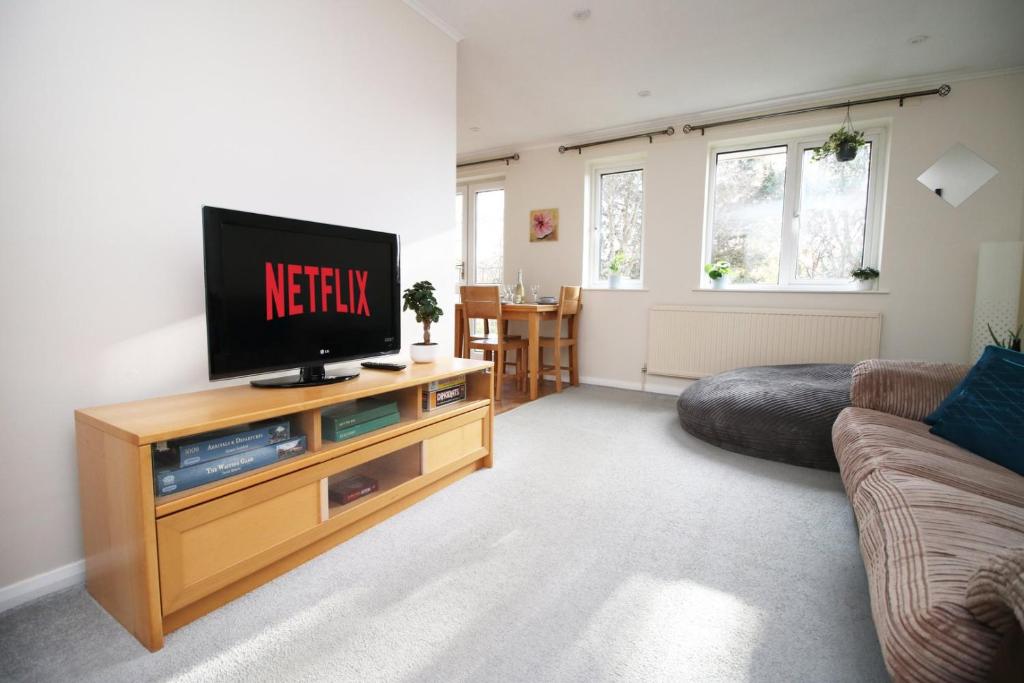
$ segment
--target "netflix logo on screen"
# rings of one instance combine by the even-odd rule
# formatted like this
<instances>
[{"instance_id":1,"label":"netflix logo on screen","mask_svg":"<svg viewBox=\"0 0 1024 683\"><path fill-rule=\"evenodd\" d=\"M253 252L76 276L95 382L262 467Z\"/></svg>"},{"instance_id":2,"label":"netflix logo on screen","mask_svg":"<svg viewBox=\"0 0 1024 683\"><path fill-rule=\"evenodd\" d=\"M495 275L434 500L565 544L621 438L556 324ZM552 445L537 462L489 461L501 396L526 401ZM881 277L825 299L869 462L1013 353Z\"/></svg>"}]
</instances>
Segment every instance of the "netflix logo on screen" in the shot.
<instances>
[{"instance_id":1,"label":"netflix logo on screen","mask_svg":"<svg viewBox=\"0 0 1024 683\"><path fill-rule=\"evenodd\" d=\"M367 298L369 271L350 268L345 270L334 267L287 263L274 263L267 261L264 269L265 277L266 320L310 314L338 314L371 317L371 312Z\"/></svg>"}]
</instances>

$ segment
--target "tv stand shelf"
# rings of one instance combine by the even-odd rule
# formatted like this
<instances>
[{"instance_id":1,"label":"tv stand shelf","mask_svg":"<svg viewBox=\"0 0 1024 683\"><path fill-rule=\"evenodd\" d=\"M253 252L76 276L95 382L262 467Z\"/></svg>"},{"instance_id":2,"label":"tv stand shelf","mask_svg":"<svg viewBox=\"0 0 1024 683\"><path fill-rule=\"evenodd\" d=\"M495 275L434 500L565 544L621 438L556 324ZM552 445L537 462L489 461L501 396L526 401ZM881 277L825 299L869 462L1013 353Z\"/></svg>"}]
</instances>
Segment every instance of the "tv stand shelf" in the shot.
<instances>
[{"instance_id":1,"label":"tv stand shelf","mask_svg":"<svg viewBox=\"0 0 1024 683\"><path fill-rule=\"evenodd\" d=\"M359 378L341 384L274 390L240 386L75 411L87 587L95 599L150 650L161 649L164 635L359 533L477 469L492 466L493 388L489 362L454 358L392 372L365 370ZM166 496L154 497L152 447L156 443L282 416L290 421L293 433L307 436L307 452L248 472ZM369 395L394 400L399 405L400 421L395 424L340 443L327 440L321 434L321 410ZM426 413L422 408L421 397L427 383L466 374L467 400ZM378 480L378 490L343 505L329 499L329 483L360 473Z\"/></svg>"}]
</instances>

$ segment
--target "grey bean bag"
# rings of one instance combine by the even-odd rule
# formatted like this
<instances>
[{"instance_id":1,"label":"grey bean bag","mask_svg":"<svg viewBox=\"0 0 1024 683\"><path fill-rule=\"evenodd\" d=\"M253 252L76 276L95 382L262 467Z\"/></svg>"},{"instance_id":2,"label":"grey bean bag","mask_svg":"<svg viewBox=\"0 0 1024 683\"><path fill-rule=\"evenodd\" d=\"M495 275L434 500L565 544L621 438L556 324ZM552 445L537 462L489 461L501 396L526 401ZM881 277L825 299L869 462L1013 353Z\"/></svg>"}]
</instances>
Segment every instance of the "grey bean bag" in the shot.
<instances>
[{"instance_id":1,"label":"grey bean bag","mask_svg":"<svg viewBox=\"0 0 1024 683\"><path fill-rule=\"evenodd\" d=\"M805 364L742 368L698 380L682 392L676 405L682 428L698 438L731 451L801 466L838 471L831 438L832 425L841 410L850 405L851 364Z\"/></svg>"}]
</instances>

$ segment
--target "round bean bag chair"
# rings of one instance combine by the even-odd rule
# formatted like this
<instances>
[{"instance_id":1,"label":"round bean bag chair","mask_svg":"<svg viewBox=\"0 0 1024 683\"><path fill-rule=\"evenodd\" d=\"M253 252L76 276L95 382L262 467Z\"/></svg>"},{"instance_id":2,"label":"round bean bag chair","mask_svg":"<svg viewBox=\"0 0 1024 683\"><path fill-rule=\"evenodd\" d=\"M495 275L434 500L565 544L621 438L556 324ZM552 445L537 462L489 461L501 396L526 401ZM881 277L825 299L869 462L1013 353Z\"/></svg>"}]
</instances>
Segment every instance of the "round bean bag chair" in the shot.
<instances>
[{"instance_id":1,"label":"round bean bag chair","mask_svg":"<svg viewBox=\"0 0 1024 683\"><path fill-rule=\"evenodd\" d=\"M734 452L801 466L838 471L831 438L832 425L841 410L850 405L851 364L803 364L743 368L700 379L683 391L676 404L681 426L691 434L707 442Z\"/></svg>"}]
</instances>

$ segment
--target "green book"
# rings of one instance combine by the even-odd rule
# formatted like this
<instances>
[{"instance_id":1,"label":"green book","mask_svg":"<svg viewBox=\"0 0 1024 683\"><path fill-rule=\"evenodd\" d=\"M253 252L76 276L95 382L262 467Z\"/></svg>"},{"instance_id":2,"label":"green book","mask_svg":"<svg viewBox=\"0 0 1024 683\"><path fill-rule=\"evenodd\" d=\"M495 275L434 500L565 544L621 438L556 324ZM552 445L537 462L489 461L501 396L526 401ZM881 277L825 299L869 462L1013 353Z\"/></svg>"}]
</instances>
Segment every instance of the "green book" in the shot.
<instances>
[{"instance_id":1,"label":"green book","mask_svg":"<svg viewBox=\"0 0 1024 683\"><path fill-rule=\"evenodd\" d=\"M393 412L371 420L363 422L338 430L324 430L324 438L334 441L341 441L345 440L374 431L381 428L395 424L400 421L400 416L396 408Z\"/></svg>"},{"instance_id":2,"label":"green book","mask_svg":"<svg viewBox=\"0 0 1024 683\"><path fill-rule=\"evenodd\" d=\"M340 431L350 427L386 416L398 410L396 402L372 398L365 398L349 402L330 409L322 414L322 428L325 435L331 433Z\"/></svg>"}]
</instances>

